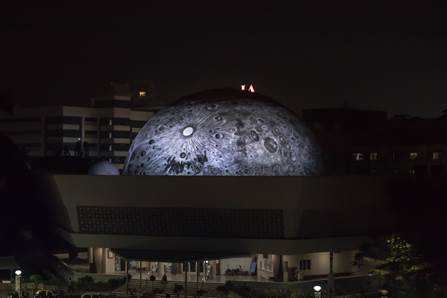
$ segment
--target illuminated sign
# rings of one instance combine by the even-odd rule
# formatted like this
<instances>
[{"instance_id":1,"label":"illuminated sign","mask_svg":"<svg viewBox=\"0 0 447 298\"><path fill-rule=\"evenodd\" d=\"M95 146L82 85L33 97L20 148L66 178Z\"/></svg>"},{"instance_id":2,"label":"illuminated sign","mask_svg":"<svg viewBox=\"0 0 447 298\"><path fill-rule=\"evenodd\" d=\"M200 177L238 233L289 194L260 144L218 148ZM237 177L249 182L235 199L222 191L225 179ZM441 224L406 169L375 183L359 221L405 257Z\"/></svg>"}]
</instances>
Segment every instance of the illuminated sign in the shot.
<instances>
[{"instance_id":1,"label":"illuminated sign","mask_svg":"<svg viewBox=\"0 0 447 298\"><path fill-rule=\"evenodd\" d=\"M255 90L253 84L248 85L244 84L241 85L241 90L244 91L249 91L247 92L255 93Z\"/></svg>"}]
</instances>

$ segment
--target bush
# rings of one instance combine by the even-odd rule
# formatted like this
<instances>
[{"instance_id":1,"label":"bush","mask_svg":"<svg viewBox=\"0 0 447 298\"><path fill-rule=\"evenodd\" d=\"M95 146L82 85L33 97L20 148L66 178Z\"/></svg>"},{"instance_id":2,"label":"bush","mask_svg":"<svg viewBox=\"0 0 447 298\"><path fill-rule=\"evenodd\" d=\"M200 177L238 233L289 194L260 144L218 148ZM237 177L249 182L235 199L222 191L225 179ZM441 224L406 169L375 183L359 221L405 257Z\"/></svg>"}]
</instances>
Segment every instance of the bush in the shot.
<instances>
[{"instance_id":1,"label":"bush","mask_svg":"<svg viewBox=\"0 0 447 298\"><path fill-rule=\"evenodd\" d=\"M120 286L125 283L125 280L123 279L109 279L107 282L108 288L111 290L118 288Z\"/></svg>"},{"instance_id":2,"label":"bush","mask_svg":"<svg viewBox=\"0 0 447 298\"><path fill-rule=\"evenodd\" d=\"M92 284L94 283L94 279L90 276L87 275L87 276L82 277L78 279L78 283L85 284Z\"/></svg>"},{"instance_id":3,"label":"bush","mask_svg":"<svg viewBox=\"0 0 447 298\"><path fill-rule=\"evenodd\" d=\"M141 298L155 298L155 295L153 293L149 293L145 292L146 293L142 293Z\"/></svg>"},{"instance_id":4,"label":"bush","mask_svg":"<svg viewBox=\"0 0 447 298\"><path fill-rule=\"evenodd\" d=\"M36 283L37 284L43 281L44 280L42 276L38 274L34 274L29 277L30 282Z\"/></svg>"},{"instance_id":5,"label":"bush","mask_svg":"<svg viewBox=\"0 0 447 298\"><path fill-rule=\"evenodd\" d=\"M228 294L229 291L226 285L222 285L224 286L217 286L216 289L218 292L221 292L225 294Z\"/></svg>"},{"instance_id":6,"label":"bush","mask_svg":"<svg viewBox=\"0 0 447 298\"><path fill-rule=\"evenodd\" d=\"M207 293L207 291L202 289L201 289L197 291L197 295L200 296L202 296Z\"/></svg>"},{"instance_id":7,"label":"bush","mask_svg":"<svg viewBox=\"0 0 447 298\"><path fill-rule=\"evenodd\" d=\"M117 279L113 278L106 281L108 282L97 282L95 283L94 279L90 276L83 276L85 277L79 278L77 282L72 282L70 288L71 291L109 291L114 290L120 286L125 283L125 279Z\"/></svg>"},{"instance_id":8,"label":"bush","mask_svg":"<svg viewBox=\"0 0 447 298\"><path fill-rule=\"evenodd\" d=\"M174 287L174 293L176 293L176 294L181 292L185 289L184 288L183 286L179 284L175 284Z\"/></svg>"}]
</instances>

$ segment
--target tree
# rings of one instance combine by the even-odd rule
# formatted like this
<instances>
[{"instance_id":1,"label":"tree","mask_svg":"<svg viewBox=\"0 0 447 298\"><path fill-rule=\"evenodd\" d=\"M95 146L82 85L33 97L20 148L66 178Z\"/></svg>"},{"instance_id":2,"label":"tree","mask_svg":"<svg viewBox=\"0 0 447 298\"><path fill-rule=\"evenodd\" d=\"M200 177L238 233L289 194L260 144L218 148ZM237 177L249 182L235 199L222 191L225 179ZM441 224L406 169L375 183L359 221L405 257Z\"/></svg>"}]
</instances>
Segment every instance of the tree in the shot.
<instances>
[{"instance_id":1,"label":"tree","mask_svg":"<svg viewBox=\"0 0 447 298\"><path fill-rule=\"evenodd\" d=\"M44 280L42 276L38 274L34 274L29 277L30 282L34 283L34 292L36 292L38 290L39 284L43 282Z\"/></svg>"},{"instance_id":2,"label":"tree","mask_svg":"<svg viewBox=\"0 0 447 298\"><path fill-rule=\"evenodd\" d=\"M381 280L384 288L389 292L389 297L404 297L408 298L431 297L447 297L445 290L440 287L433 281L431 268L430 264L426 262L413 245L399 236L395 235L384 239L379 239L373 243L366 244L357 258L358 261L365 257L372 257L380 262L372 273Z\"/></svg>"}]
</instances>

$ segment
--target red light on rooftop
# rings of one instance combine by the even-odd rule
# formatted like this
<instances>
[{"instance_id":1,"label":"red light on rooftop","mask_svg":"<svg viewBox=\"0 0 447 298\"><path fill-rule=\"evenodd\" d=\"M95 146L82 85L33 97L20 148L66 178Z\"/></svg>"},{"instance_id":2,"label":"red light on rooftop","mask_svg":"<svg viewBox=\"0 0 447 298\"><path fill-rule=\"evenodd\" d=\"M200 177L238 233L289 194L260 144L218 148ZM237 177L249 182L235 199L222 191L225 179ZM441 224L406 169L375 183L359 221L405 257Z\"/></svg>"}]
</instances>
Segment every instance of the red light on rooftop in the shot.
<instances>
[{"instance_id":1,"label":"red light on rooftop","mask_svg":"<svg viewBox=\"0 0 447 298\"><path fill-rule=\"evenodd\" d=\"M242 84L241 86L241 90L243 91L247 91L253 93L255 93L255 90L253 84L251 84L247 86L246 84Z\"/></svg>"}]
</instances>

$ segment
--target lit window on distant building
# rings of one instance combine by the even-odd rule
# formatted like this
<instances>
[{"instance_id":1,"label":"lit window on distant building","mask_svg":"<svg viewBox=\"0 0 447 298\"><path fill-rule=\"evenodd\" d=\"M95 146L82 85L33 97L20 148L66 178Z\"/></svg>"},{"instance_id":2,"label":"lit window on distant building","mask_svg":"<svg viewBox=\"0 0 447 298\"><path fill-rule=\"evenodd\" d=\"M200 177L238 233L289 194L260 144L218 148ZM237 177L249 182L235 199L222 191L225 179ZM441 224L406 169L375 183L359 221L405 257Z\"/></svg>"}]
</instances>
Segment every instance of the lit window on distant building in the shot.
<instances>
[{"instance_id":1,"label":"lit window on distant building","mask_svg":"<svg viewBox=\"0 0 447 298\"><path fill-rule=\"evenodd\" d=\"M441 153L439 152L433 152L432 156L433 160L439 160L441 157Z\"/></svg>"},{"instance_id":2,"label":"lit window on distant building","mask_svg":"<svg viewBox=\"0 0 447 298\"><path fill-rule=\"evenodd\" d=\"M138 94L141 98L142 97L146 96L146 91L142 90L143 91L139 91Z\"/></svg>"},{"instance_id":3,"label":"lit window on distant building","mask_svg":"<svg viewBox=\"0 0 447 298\"><path fill-rule=\"evenodd\" d=\"M418 153L416 152L412 152L410 153L409 154L409 158L410 160L414 160L417 159L418 155Z\"/></svg>"},{"instance_id":4,"label":"lit window on distant building","mask_svg":"<svg viewBox=\"0 0 447 298\"><path fill-rule=\"evenodd\" d=\"M362 153L356 152L358 153L354 153L354 160L359 161L365 160L364 159L364 154Z\"/></svg>"},{"instance_id":5,"label":"lit window on distant building","mask_svg":"<svg viewBox=\"0 0 447 298\"><path fill-rule=\"evenodd\" d=\"M378 153L376 152L371 152L369 158L370 156L370 160L378 160Z\"/></svg>"}]
</instances>

